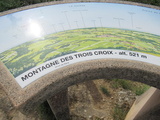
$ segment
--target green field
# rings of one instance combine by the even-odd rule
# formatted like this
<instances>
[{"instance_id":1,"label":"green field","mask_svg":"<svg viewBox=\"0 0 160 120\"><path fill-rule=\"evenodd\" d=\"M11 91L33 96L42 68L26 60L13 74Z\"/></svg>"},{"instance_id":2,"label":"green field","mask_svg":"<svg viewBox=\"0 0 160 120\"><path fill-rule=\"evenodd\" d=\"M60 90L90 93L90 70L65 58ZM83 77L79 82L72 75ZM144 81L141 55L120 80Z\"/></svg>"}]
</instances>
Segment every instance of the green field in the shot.
<instances>
[{"instance_id":1,"label":"green field","mask_svg":"<svg viewBox=\"0 0 160 120\"><path fill-rule=\"evenodd\" d=\"M122 29L106 28L88 28L84 29L78 29L65 31L52 34L44 36L44 37L27 42L15 47L0 54L0 59L7 67L14 76L15 77L28 70L47 61L55 58L60 56L76 52L98 49L116 49L125 50L136 51L145 53L157 56L160 56L160 36L148 33L126 30Z\"/></svg>"}]
</instances>

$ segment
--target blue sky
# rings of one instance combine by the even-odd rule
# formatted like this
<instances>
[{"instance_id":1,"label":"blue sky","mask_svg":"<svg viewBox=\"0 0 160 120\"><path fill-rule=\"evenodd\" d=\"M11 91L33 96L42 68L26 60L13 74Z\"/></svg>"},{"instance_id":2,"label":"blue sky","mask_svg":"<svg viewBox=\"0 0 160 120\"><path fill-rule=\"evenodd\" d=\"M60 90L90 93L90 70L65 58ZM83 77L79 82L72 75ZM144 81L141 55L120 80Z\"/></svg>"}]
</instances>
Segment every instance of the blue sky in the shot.
<instances>
[{"instance_id":1,"label":"blue sky","mask_svg":"<svg viewBox=\"0 0 160 120\"><path fill-rule=\"evenodd\" d=\"M149 8L136 6L120 4L110 3L70 3L66 4L62 4L36 8L15 13L3 16L0 17L0 42L1 46L0 49L0 53L11 48L23 43L33 40L37 38L45 36L47 34L53 33L61 31L80 28L97 27L108 27L126 29L139 31L151 33L158 35L160 35L160 10L153 9Z\"/></svg>"}]
</instances>

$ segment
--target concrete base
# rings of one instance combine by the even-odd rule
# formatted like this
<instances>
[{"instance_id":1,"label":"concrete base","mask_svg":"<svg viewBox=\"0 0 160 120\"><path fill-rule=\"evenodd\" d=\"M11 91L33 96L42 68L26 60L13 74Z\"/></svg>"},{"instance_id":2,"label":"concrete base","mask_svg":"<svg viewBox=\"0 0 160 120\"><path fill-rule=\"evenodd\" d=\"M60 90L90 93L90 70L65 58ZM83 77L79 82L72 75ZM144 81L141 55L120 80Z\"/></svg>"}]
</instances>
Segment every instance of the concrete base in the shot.
<instances>
[{"instance_id":1,"label":"concrete base","mask_svg":"<svg viewBox=\"0 0 160 120\"><path fill-rule=\"evenodd\" d=\"M58 93L49 99L47 100L49 104L51 109L55 116L57 120L70 120L70 115L68 101L68 90L66 89Z\"/></svg>"},{"instance_id":2,"label":"concrete base","mask_svg":"<svg viewBox=\"0 0 160 120\"><path fill-rule=\"evenodd\" d=\"M160 106L160 90L157 89L153 87L151 87L151 88L137 99L132 106L125 119L126 120L138 120L143 116L152 110L157 106Z\"/></svg>"}]
</instances>

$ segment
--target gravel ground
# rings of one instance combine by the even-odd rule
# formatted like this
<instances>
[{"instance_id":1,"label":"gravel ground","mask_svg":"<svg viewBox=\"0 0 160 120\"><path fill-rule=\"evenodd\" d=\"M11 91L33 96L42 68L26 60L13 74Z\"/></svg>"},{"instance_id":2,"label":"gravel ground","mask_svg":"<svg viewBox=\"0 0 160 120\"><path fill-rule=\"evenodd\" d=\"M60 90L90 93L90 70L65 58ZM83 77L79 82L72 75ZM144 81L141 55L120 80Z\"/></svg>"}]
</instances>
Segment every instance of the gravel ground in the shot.
<instances>
[{"instance_id":1,"label":"gravel ground","mask_svg":"<svg viewBox=\"0 0 160 120\"><path fill-rule=\"evenodd\" d=\"M94 80L96 81L91 81L83 83L69 87L68 91L69 91L69 102L71 114L71 120L115 120L113 117L113 113L114 107L118 105L119 106L124 107L128 109L131 107L137 96L132 92L128 90L125 90L121 88L116 89L112 89L111 85L107 82L104 80ZM7 114L6 112L2 110L2 107L5 111L5 108L3 108L3 104L7 104L7 97L5 93L0 89L0 120L53 120L53 117L48 117L47 118L48 114L44 114L42 115L46 117L41 117L41 113L40 110L35 111L34 116L32 117L28 117L22 114L18 111L15 111L15 113L11 115ZM139 120L160 120L160 108L158 105L155 109L146 115L141 117ZM102 92L100 88L102 87L102 86L108 89L110 95L108 96L103 93Z\"/></svg>"}]
</instances>

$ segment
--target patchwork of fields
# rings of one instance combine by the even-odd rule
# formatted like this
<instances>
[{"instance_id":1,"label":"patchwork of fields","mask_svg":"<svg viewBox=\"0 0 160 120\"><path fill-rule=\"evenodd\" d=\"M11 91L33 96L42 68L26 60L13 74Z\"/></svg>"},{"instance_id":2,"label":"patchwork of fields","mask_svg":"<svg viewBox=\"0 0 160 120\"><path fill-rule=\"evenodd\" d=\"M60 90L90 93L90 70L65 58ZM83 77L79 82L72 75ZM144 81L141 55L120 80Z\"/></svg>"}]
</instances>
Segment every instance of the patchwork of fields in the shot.
<instances>
[{"instance_id":1,"label":"patchwork of fields","mask_svg":"<svg viewBox=\"0 0 160 120\"><path fill-rule=\"evenodd\" d=\"M106 28L86 28L84 29L78 29L65 31L52 34L44 36L44 37L27 42L6 51L0 54L0 59L7 67L14 76L15 77L28 70L49 60L53 59L57 57L76 52L91 50L98 49L116 49L125 50L136 51L145 53L157 56L160 56L160 36L148 33L126 30L122 29Z\"/></svg>"}]
</instances>

